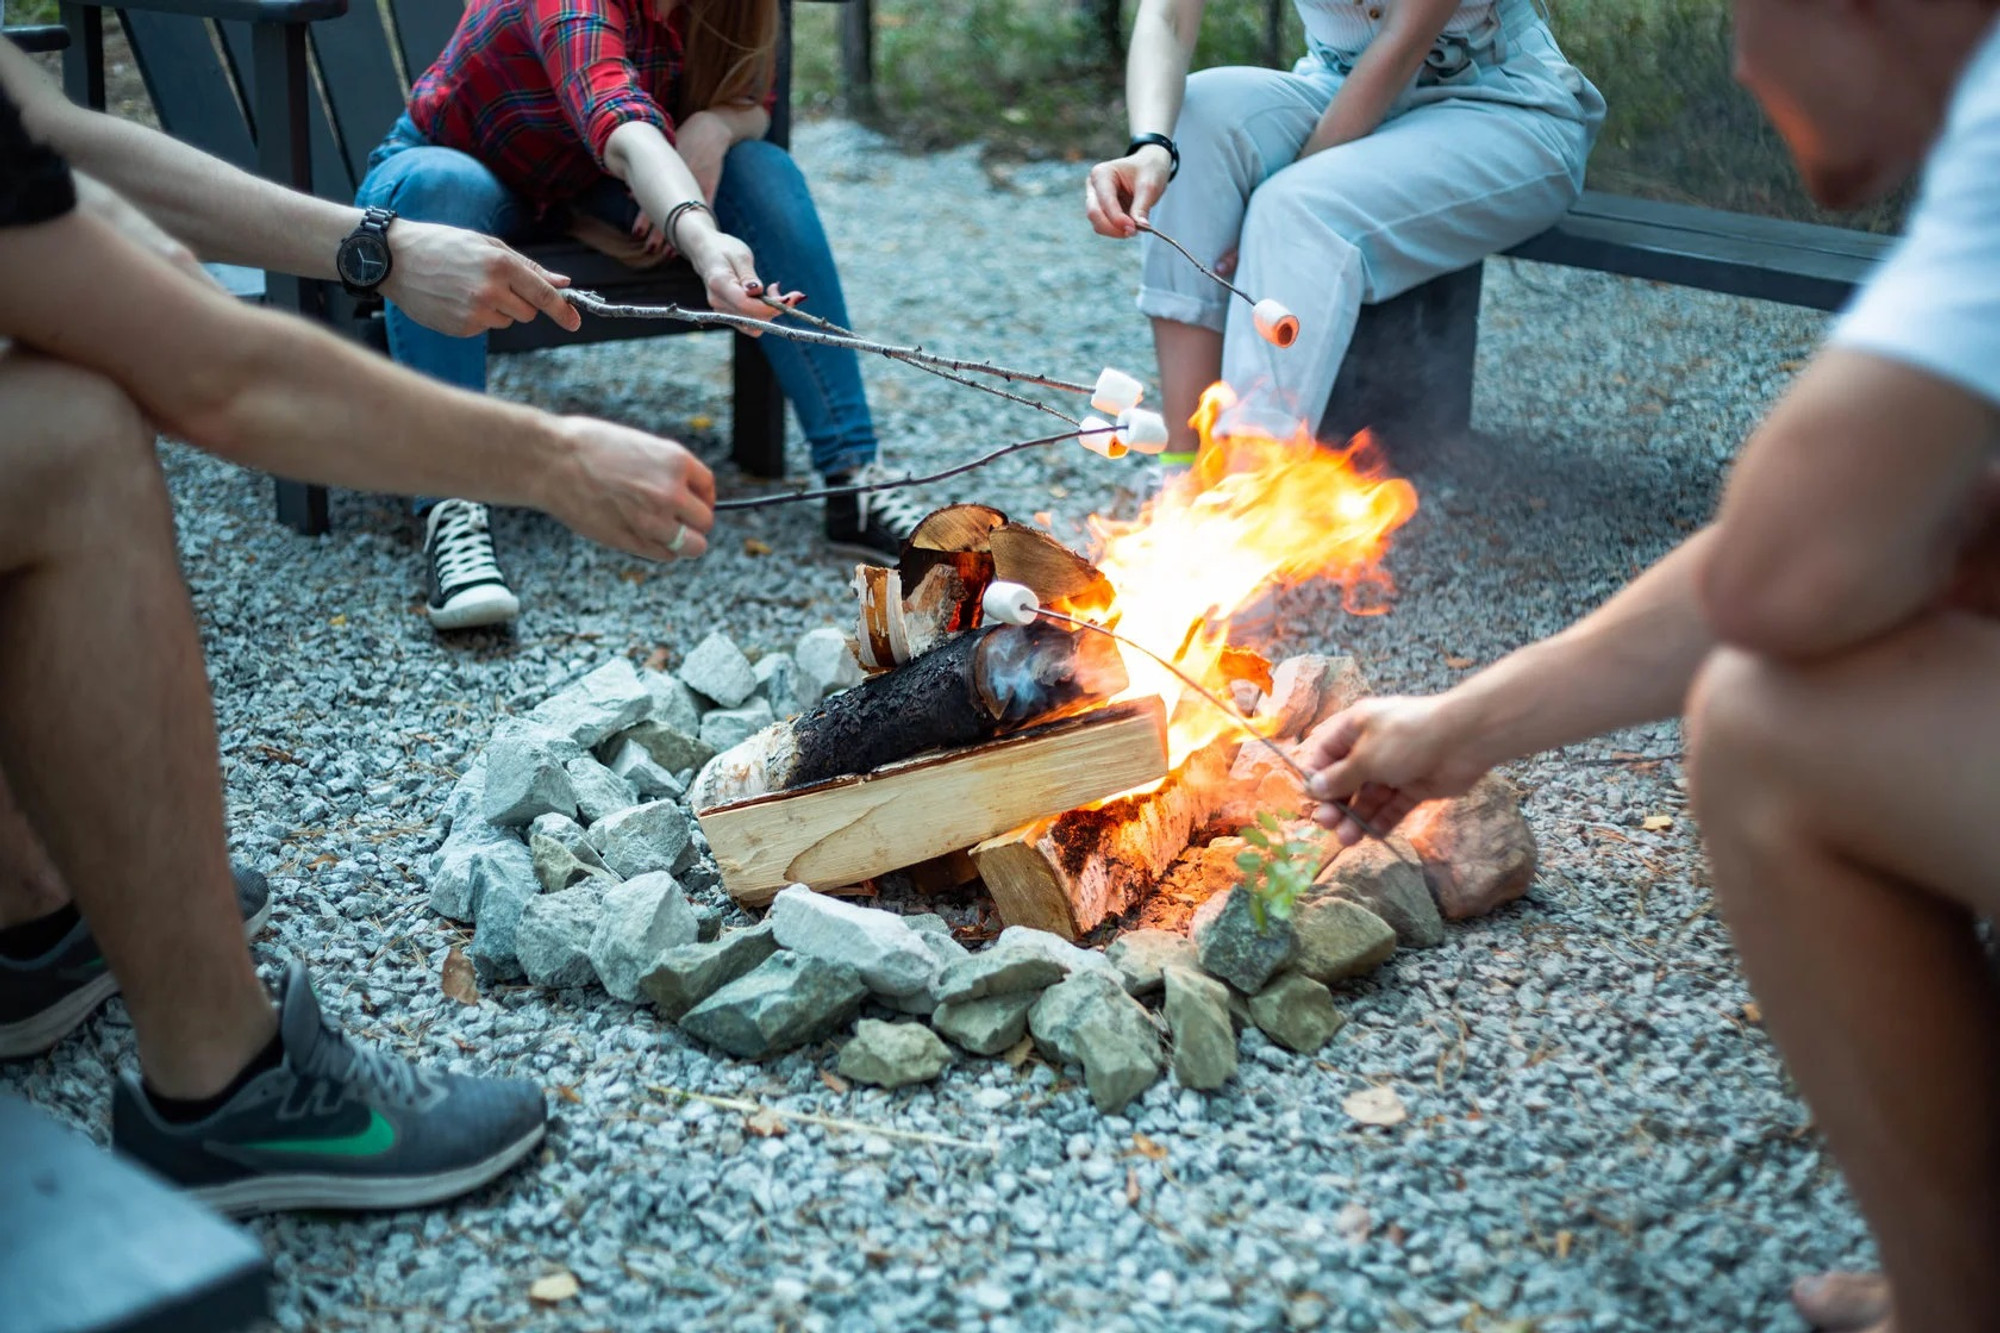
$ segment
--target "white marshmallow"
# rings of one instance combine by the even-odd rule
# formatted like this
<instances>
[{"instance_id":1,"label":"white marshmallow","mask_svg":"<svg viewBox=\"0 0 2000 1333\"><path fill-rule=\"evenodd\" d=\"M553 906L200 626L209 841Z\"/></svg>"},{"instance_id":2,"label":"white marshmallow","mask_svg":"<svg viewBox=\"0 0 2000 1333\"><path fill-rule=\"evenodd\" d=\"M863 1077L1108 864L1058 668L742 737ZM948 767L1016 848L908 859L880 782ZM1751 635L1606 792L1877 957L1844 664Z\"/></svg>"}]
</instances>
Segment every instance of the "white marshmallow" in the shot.
<instances>
[{"instance_id":1,"label":"white marshmallow","mask_svg":"<svg viewBox=\"0 0 2000 1333\"><path fill-rule=\"evenodd\" d=\"M1131 408L1120 414L1118 439L1134 451L1155 456L1164 451L1169 441L1167 426L1161 414L1142 408Z\"/></svg>"},{"instance_id":2,"label":"white marshmallow","mask_svg":"<svg viewBox=\"0 0 2000 1333\"><path fill-rule=\"evenodd\" d=\"M1128 447L1114 435L1113 423L1095 416L1086 416L1080 424L1080 429L1085 433L1078 436L1078 441L1084 448L1105 458L1114 460L1124 457Z\"/></svg>"},{"instance_id":3,"label":"white marshmallow","mask_svg":"<svg viewBox=\"0 0 2000 1333\"><path fill-rule=\"evenodd\" d=\"M985 620L1012 625L1023 626L1033 623L1040 608L1040 602L1035 592L1025 585L1004 581L996 581L988 586L982 597L982 609Z\"/></svg>"},{"instance_id":4,"label":"white marshmallow","mask_svg":"<svg viewBox=\"0 0 2000 1333\"><path fill-rule=\"evenodd\" d=\"M1139 403L1145 390L1141 381L1115 368L1106 367L1101 372L1096 384L1090 405L1098 411L1114 417Z\"/></svg>"},{"instance_id":5,"label":"white marshmallow","mask_svg":"<svg viewBox=\"0 0 2000 1333\"><path fill-rule=\"evenodd\" d=\"M1256 302L1253 311L1253 322L1258 333L1267 341L1281 348L1291 346L1299 336L1300 326L1298 318L1276 299L1266 298Z\"/></svg>"}]
</instances>

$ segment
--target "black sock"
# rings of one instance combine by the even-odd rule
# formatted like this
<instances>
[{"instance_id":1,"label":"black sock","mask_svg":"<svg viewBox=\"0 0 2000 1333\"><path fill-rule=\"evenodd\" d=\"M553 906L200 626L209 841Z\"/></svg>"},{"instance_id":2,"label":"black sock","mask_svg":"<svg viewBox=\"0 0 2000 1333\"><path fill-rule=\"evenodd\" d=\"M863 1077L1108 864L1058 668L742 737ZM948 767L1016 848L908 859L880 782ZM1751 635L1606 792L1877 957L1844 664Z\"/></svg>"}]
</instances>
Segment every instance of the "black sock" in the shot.
<instances>
[{"instance_id":1,"label":"black sock","mask_svg":"<svg viewBox=\"0 0 2000 1333\"><path fill-rule=\"evenodd\" d=\"M275 1034L270 1041L223 1090L208 1098L184 1100L165 1097L148 1086L144 1086L147 1098L161 1118L173 1124L190 1124L206 1118L218 1110L255 1078L281 1064L283 1056L282 1036Z\"/></svg>"},{"instance_id":2,"label":"black sock","mask_svg":"<svg viewBox=\"0 0 2000 1333\"><path fill-rule=\"evenodd\" d=\"M26 961L40 957L61 942L80 921L80 915L72 903L49 915L0 929L0 957L18 961Z\"/></svg>"}]
</instances>

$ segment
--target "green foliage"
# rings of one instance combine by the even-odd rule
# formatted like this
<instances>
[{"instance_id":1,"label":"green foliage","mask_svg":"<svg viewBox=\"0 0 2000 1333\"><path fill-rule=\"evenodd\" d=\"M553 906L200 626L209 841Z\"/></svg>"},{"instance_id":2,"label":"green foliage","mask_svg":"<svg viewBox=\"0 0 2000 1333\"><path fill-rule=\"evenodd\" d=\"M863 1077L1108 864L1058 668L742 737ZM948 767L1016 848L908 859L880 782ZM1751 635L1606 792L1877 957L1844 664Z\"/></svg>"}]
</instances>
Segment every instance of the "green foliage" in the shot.
<instances>
[{"instance_id":1,"label":"green foliage","mask_svg":"<svg viewBox=\"0 0 2000 1333\"><path fill-rule=\"evenodd\" d=\"M1256 826L1242 830L1242 836L1252 849L1238 854L1236 864L1246 877L1242 885L1248 893L1251 915L1260 932L1267 930L1271 919L1289 920L1298 900L1310 889L1320 865L1321 848L1312 842L1288 837L1278 819L1268 811L1259 814Z\"/></svg>"}]
</instances>

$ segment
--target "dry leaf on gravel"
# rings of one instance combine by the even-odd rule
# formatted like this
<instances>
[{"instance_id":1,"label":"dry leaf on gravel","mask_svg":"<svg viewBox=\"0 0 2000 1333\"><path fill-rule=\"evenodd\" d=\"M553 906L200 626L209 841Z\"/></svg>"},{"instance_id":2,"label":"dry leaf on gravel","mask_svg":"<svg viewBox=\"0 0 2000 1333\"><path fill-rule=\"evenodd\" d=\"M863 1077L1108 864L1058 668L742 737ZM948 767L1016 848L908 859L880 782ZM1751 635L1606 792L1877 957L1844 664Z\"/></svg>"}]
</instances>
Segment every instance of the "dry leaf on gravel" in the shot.
<instances>
[{"instance_id":1,"label":"dry leaf on gravel","mask_svg":"<svg viewBox=\"0 0 2000 1333\"><path fill-rule=\"evenodd\" d=\"M583 1100L573 1085L557 1085L552 1089L559 1099L574 1104L582 1104Z\"/></svg>"},{"instance_id":2,"label":"dry leaf on gravel","mask_svg":"<svg viewBox=\"0 0 2000 1333\"><path fill-rule=\"evenodd\" d=\"M1476 659L1469 657L1447 655L1444 659L1446 665L1451 669L1460 670L1468 668L1475 665Z\"/></svg>"},{"instance_id":3,"label":"dry leaf on gravel","mask_svg":"<svg viewBox=\"0 0 2000 1333\"><path fill-rule=\"evenodd\" d=\"M449 948L441 969L440 987L445 996L464 1005L477 1006L481 1000L473 966L460 948L454 945Z\"/></svg>"},{"instance_id":4,"label":"dry leaf on gravel","mask_svg":"<svg viewBox=\"0 0 2000 1333\"><path fill-rule=\"evenodd\" d=\"M747 1117L745 1123L746 1131L755 1137L781 1137L789 1131L784 1116L775 1109L766 1107Z\"/></svg>"},{"instance_id":5,"label":"dry leaf on gravel","mask_svg":"<svg viewBox=\"0 0 2000 1333\"><path fill-rule=\"evenodd\" d=\"M1129 1206L1136 1206L1140 1201L1142 1196L1141 1187L1134 1167L1128 1165L1126 1189L1126 1198Z\"/></svg>"},{"instance_id":6,"label":"dry leaf on gravel","mask_svg":"<svg viewBox=\"0 0 2000 1333\"><path fill-rule=\"evenodd\" d=\"M1372 1087L1349 1095L1343 1102L1343 1109L1354 1119L1364 1124L1379 1126L1393 1126L1408 1119L1408 1111L1398 1094L1389 1087Z\"/></svg>"},{"instance_id":7,"label":"dry leaf on gravel","mask_svg":"<svg viewBox=\"0 0 2000 1333\"><path fill-rule=\"evenodd\" d=\"M1642 826L1646 831L1663 831L1673 827L1674 821L1673 816L1662 814L1647 816Z\"/></svg>"},{"instance_id":8,"label":"dry leaf on gravel","mask_svg":"<svg viewBox=\"0 0 2000 1333\"><path fill-rule=\"evenodd\" d=\"M1009 1067L1019 1070L1033 1051L1032 1037L1024 1036L1004 1053L1002 1058Z\"/></svg>"},{"instance_id":9,"label":"dry leaf on gravel","mask_svg":"<svg viewBox=\"0 0 2000 1333\"><path fill-rule=\"evenodd\" d=\"M743 540L743 550L746 555L754 557L767 556L772 554L773 548L767 543L760 539L753 537L748 537Z\"/></svg>"},{"instance_id":10,"label":"dry leaf on gravel","mask_svg":"<svg viewBox=\"0 0 2000 1333\"><path fill-rule=\"evenodd\" d=\"M1168 1149L1143 1134L1133 1134L1133 1152L1150 1160L1158 1161L1167 1159Z\"/></svg>"},{"instance_id":11,"label":"dry leaf on gravel","mask_svg":"<svg viewBox=\"0 0 2000 1333\"><path fill-rule=\"evenodd\" d=\"M577 1278L566 1270L559 1270L536 1280L529 1288L530 1300L543 1304L556 1304L574 1297L580 1292L580 1285Z\"/></svg>"},{"instance_id":12,"label":"dry leaf on gravel","mask_svg":"<svg viewBox=\"0 0 2000 1333\"><path fill-rule=\"evenodd\" d=\"M847 1094L851 1089L850 1084L844 1079L833 1073L822 1070L819 1075L823 1083L828 1089L838 1094Z\"/></svg>"},{"instance_id":13,"label":"dry leaf on gravel","mask_svg":"<svg viewBox=\"0 0 2000 1333\"><path fill-rule=\"evenodd\" d=\"M1754 1024L1761 1024L1762 1020L1761 1006L1754 1001L1750 1001L1743 1005L1742 1015L1745 1021Z\"/></svg>"},{"instance_id":14,"label":"dry leaf on gravel","mask_svg":"<svg viewBox=\"0 0 2000 1333\"><path fill-rule=\"evenodd\" d=\"M656 646L648 655L643 665L646 670L658 672L667 671L670 658L668 649L664 646Z\"/></svg>"}]
</instances>

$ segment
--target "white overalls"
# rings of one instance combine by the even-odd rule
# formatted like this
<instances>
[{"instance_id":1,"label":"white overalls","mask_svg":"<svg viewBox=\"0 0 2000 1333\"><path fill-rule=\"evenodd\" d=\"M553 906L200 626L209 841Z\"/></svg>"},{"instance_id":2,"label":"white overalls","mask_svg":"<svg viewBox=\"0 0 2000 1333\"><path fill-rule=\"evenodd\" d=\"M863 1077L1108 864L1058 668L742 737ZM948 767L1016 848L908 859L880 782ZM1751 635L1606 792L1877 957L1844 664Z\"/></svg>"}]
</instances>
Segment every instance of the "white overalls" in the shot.
<instances>
[{"instance_id":1,"label":"white overalls","mask_svg":"<svg viewBox=\"0 0 2000 1333\"><path fill-rule=\"evenodd\" d=\"M1182 169L1151 212L1154 222L1206 261L1239 247L1235 284L1256 297L1275 297L1300 317L1302 334L1292 347L1277 350L1255 333L1249 308L1203 277L1163 243L1143 234L1139 307L1145 314L1224 332L1223 377L1253 406L1319 422L1363 304L1379 302L1534 235L1558 220L1581 191L1586 160L1604 117L1603 97L1562 55L1532 0L1482 0L1460 6L1414 81L1371 134L1298 161L1296 155L1396 0L1296 0L1311 48L1290 72L1246 67L1213 68L1191 75L1175 133Z\"/></svg>"}]
</instances>

